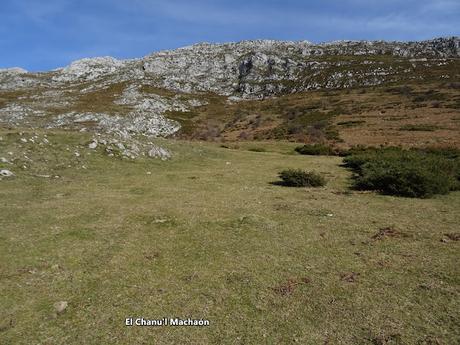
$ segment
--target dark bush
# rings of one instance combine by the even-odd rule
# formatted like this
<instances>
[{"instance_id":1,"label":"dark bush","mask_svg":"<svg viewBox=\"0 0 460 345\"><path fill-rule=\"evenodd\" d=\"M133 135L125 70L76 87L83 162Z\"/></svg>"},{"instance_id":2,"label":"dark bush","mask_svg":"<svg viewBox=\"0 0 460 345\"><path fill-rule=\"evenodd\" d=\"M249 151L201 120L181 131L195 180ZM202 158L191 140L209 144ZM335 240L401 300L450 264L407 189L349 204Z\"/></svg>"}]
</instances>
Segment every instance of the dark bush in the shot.
<instances>
[{"instance_id":1,"label":"dark bush","mask_svg":"<svg viewBox=\"0 0 460 345\"><path fill-rule=\"evenodd\" d=\"M400 127L400 130L405 131L434 131L440 128L438 127L433 125L425 124L408 124Z\"/></svg>"},{"instance_id":2,"label":"dark bush","mask_svg":"<svg viewBox=\"0 0 460 345\"><path fill-rule=\"evenodd\" d=\"M321 144L305 144L307 145L300 146L295 148L295 151L303 155L336 155L335 150L331 147L327 145Z\"/></svg>"},{"instance_id":3,"label":"dark bush","mask_svg":"<svg viewBox=\"0 0 460 345\"><path fill-rule=\"evenodd\" d=\"M295 187L317 187L324 186L326 183L325 179L317 173L312 171L308 172L298 169L288 169L280 172L279 176L282 180L282 184L286 186Z\"/></svg>"},{"instance_id":4,"label":"dark bush","mask_svg":"<svg viewBox=\"0 0 460 345\"><path fill-rule=\"evenodd\" d=\"M367 122L363 120L349 120L351 121L346 121L338 122L337 124L338 126L351 127L359 125L364 124Z\"/></svg>"},{"instance_id":5,"label":"dark bush","mask_svg":"<svg viewBox=\"0 0 460 345\"><path fill-rule=\"evenodd\" d=\"M416 151L443 157L448 159L455 160L460 158L460 152L457 148L451 147L428 147L426 148L413 148L412 151Z\"/></svg>"},{"instance_id":6,"label":"dark bush","mask_svg":"<svg viewBox=\"0 0 460 345\"><path fill-rule=\"evenodd\" d=\"M336 129L332 128L327 128L325 132L325 135L326 139L335 141L339 141L343 142L343 141L340 137L339 133Z\"/></svg>"},{"instance_id":7,"label":"dark bush","mask_svg":"<svg viewBox=\"0 0 460 345\"><path fill-rule=\"evenodd\" d=\"M255 152L266 152L266 149L261 147L252 147L248 149L248 151Z\"/></svg>"},{"instance_id":8,"label":"dark bush","mask_svg":"<svg viewBox=\"0 0 460 345\"><path fill-rule=\"evenodd\" d=\"M410 86L395 86L397 87L392 87L387 89L386 91L393 94L398 95L410 95L413 90Z\"/></svg>"},{"instance_id":9,"label":"dark bush","mask_svg":"<svg viewBox=\"0 0 460 345\"><path fill-rule=\"evenodd\" d=\"M344 159L344 164L356 173L354 187L363 190L374 190L386 194L400 196L426 198L438 194L445 194L452 190L459 190L460 168L460 161L453 150L434 149L425 151L419 150L406 150L394 148L361 150L361 152L357 151Z\"/></svg>"}]
</instances>

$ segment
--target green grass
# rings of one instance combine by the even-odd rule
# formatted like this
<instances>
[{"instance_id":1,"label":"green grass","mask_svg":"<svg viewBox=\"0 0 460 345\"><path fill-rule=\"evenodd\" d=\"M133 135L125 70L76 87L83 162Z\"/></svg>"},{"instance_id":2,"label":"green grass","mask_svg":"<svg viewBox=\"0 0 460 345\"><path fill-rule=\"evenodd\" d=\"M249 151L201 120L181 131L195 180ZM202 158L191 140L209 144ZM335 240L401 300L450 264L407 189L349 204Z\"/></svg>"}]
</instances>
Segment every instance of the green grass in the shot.
<instances>
[{"instance_id":1,"label":"green grass","mask_svg":"<svg viewBox=\"0 0 460 345\"><path fill-rule=\"evenodd\" d=\"M136 161L121 160L94 153L87 155L83 145L88 138L78 133L55 133L52 137L56 145L43 153L30 148L29 154L36 162L41 155L63 156L64 161L50 160L50 169L61 163L58 179L34 177L35 163L24 171L15 167L16 178L0 180L0 344L314 344L406 344L429 343L454 344L459 342L460 302L459 242L445 238L445 234L458 232L460 200L458 192L428 200L410 199L349 191L351 173L340 166L342 158L292 155L293 144L257 143L267 152L250 152L251 143L233 149L221 148L218 144L172 141L160 142L174 152L173 160L165 162L143 159ZM165 316L202 317L212 321L208 328L126 328L123 320L130 316L157 318ZM286 168L312 169L326 176L328 185L320 189L289 188L273 185L279 171ZM16 147L17 138L1 133L0 155ZM68 309L58 317L53 316L53 303L68 300ZM82 162L62 152L81 144ZM84 163L88 169L76 169Z\"/></svg>"}]
</instances>

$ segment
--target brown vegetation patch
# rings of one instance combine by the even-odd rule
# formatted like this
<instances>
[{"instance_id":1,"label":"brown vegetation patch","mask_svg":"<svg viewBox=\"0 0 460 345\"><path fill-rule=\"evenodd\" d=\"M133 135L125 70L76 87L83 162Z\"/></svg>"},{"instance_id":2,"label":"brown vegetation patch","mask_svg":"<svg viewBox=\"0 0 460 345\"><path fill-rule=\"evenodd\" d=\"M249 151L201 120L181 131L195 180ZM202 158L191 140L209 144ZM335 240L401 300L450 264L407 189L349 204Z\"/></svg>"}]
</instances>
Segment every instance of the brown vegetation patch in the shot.
<instances>
[{"instance_id":1,"label":"brown vegetation patch","mask_svg":"<svg viewBox=\"0 0 460 345\"><path fill-rule=\"evenodd\" d=\"M445 236L440 240L443 242L455 241L459 241L460 239L460 233L447 233L443 235Z\"/></svg>"},{"instance_id":2,"label":"brown vegetation patch","mask_svg":"<svg viewBox=\"0 0 460 345\"><path fill-rule=\"evenodd\" d=\"M348 272L346 273L342 273L340 276L341 280L345 282L352 283L356 282L357 279L360 274L361 273L352 272Z\"/></svg>"},{"instance_id":3,"label":"brown vegetation patch","mask_svg":"<svg viewBox=\"0 0 460 345\"><path fill-rule=\"evenodd\" d=\"M284 296L291 295L299 285L305 284L309 284L311 281L308 277L304 277L300 279L292 279L294 278L289 279L285 282L273 288L272 288L274 292L282 296Z\"/></svg>"},{"instance_id":4,"label":"brown vegetation patch","mask_svg":"<svg viewBox=\"0 0 460 345\"><path fill-rule=\"evenodd\" d=\"M405 237L406 235L392 227L386 227L379 229L379 231L370 238L375 241L384 240L385 238L392 237Z\"/></svg>"}]
</instances>

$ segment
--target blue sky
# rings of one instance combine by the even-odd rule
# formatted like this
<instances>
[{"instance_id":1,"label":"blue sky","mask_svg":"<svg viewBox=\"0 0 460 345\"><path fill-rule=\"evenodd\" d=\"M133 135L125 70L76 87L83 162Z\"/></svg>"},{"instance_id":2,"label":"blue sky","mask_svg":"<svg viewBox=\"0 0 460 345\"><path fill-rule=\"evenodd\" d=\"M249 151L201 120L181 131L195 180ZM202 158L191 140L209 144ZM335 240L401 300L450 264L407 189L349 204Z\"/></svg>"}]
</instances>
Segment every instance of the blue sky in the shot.
<instances>
[{"instance_id":1,"label":"blue sky","mask_svg":"<svg viewBox=\"0 0 460 345\"><path fill-rule=\"evenodd\" d=\"M155 51L174 48L204 41L211 42L223 42L256 39L306 40L317 42L344 39L422 40L442 36L460 35L460 0L320 0L316 1L284 0L251 0L215 1L171 0L164 1L148 0L0 0L0 68L19 66L32 71L46 70L64 66L74 60L85 57L110 55L119 58L141 57Z\"/></svg>"}]
</instances>

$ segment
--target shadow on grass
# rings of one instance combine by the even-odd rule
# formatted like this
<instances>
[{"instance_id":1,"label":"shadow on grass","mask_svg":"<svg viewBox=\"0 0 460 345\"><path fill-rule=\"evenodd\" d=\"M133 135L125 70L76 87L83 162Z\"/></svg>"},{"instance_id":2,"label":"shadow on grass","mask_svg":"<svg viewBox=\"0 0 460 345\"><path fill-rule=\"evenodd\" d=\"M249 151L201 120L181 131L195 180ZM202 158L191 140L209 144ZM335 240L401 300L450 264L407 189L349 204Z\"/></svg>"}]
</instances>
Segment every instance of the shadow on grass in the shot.
<instances>
[{"instance_id":1,"label":"shadow on grass","mask_svg":"<svg viewBox=\"0 0 460 345\"><path fill-rule=\"evenodd\" d=\"M268 183L268 184L275 186L290 187L294 187L298 188L303 186L294 186L283 181L273 181Z\"/></svg>"}]
</instances>

